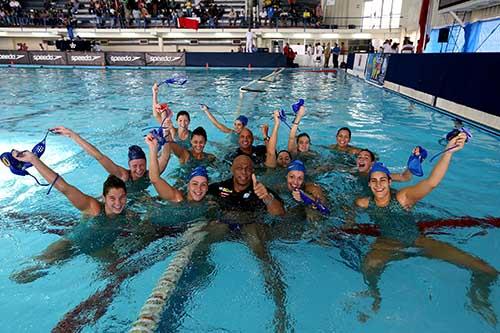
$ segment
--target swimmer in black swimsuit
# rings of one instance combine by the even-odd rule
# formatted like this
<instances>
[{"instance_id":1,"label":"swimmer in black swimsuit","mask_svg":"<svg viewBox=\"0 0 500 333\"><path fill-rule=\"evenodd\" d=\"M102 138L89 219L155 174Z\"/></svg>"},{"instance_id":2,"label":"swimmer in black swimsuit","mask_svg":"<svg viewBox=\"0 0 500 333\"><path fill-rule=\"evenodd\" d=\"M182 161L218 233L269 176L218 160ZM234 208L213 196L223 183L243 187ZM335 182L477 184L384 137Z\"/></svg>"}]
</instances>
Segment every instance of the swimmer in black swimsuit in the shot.
<instances>
[{"instance_id":1,"label":"swimmer in black swimsuit","mask_svg":"<svg viewBox=\"0 0 500 333\"><path fill-rule=\"evenodd\" d=\"M244 155L249 157L255 165L260 166L264 164L266 159L266 145L253 146L254 139L252 131L247 128L243 128L240 133L238 142L239 146L237 150L233 153L229 154L225 159L230 160L236 159L235 158L240 155Z\"/></svg>"},{"instance_id":2,"label":"swimmer in black swimsuit","mask_svg":"<svg viewBox=\"0 0 500 333\"><path fill-rule=\"evenodd\" d=\"M465 143L466 134L462 133L448 142L447 150L434 168L430 176L415 185L403 188L396 192L391 190L391 175L388 169L381 163L375 163L369 173L369 186L373 195L365 197L356 200L356 205L365 209L374 222L379 225L381 232L381 237L377 238L363 262L363 271L371 293L374 299L373 310L377 311L380 306L381 298L378 286L378 281L387 263L393 260L401 260L408 256L403 250L408 247L416 247L420 249L420 254L429 258L439 259L470 270L472 273L471 286L468 293L471 301L472 308L476 311L492 325L496 325L497 319L488 300L490 285L496 281L499 272L487 263L451 245L425 236L420 234L413 215L410 210L415 204L437 187L445 175L452 157L453 153L462 149Z\"/></svg>"},{"instance_id":3,"label":"swimmer in black swimsuit","mask_svg":"<svg viewBox=\"0 0 500 333\"><path fill-rule=\"evenodd\" d=\"M266 285L276 304L275 321L275 332L285 332L288 326L288 319L285 306L286 302L285 286L282 281L281 270L268 251L266 244L268 237L268 225L259 222L263 221L263 214L267 213L271 215L285 215L283 203L276 193L269 190L255 178L252 160L247 155L239 155L233 162L231 169L233 174L232 178L221 182L210 184L209 193L218 202L221 212L220 223L215 223L209 226L208 232L221 235L227 233L230 229L239 231L252 251L260 260Z\"/></svg>"}]
</instances>

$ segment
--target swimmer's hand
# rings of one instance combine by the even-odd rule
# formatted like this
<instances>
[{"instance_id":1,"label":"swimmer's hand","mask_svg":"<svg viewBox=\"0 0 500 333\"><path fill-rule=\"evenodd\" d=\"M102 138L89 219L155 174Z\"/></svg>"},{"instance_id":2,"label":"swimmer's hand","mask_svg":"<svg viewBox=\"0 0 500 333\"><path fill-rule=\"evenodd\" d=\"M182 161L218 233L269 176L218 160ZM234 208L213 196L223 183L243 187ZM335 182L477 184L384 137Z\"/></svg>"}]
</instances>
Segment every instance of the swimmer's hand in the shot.
<instances>
[{"instance_id":1,"label":"swimmer's hand","mask_svg":"<svg viewBox=\"0 0 500 333\"><path fill-rule=\"evenodd\" d=\"M259 127L261 127L261 131L264 138L265 139L269 137L268 134L269 126L268 124L264 124Z\"/></svg>"},{"instance_id":2,"label":"swimmer's hand","mask_svg":"<svg viewBox=\"0 0 500 333\"><path fill-rule=\"evenodd\" d=\"M259 199L265 201L270 199L270 197L269 193L266 188L263 184L257 181L255 174L252 174L253 189L255 194L256 194Z\"/></svg>"},{"instance_id":3,"label":"swimmer's hand","mask_svg":"<svg viewBox=\"0 0 500 333\"><path fill-rule=\"evenodd\" d=\"M11 151L13 157L18 160L24 162L31 162L37 159L38 158L35 154L30 151L26 150L24 151L20 151L13 149L12 152Z\"/></svg>"},{"instance_id":4,"label":"swimmer's hand","mask_svg":"<svg viewBox=\"0 0 500 333\"><path fill-rule=\"evenodd\" d=\"M157 151L158 147L158 143L157 139L152 135L154 134L149 133L145 138L145 142L148 146L150 150Z\"/></svg>"},{"instance_id":5,"label":"swimmer's hand","mask_svg":"<svg viewBox=\"0 0 500 333\"><path fill-rule=\"evenodd\" d=\"M303 117L305 113L305 107L303 104L299 109L297 113L297 116Z\"/></svg>"},{"instance_id":6,"label":"swimmer's hand","mask_svg":"<svg viewBox=\"0 0 500 333\"><path fill-rule=\"evenodd\" d=\"M205 112L209 110L209 107L205 104L200 104L200 106L201 110L205 111Z\"/></svg>"},{"instance_id":7,"label":"swimmer's hand","mask_svg":"<svg viewBox=\"0 0 500 333\"><path fill-rule=\"evenodd\" d=\"M58 126L56 127L49 129L49 131L55 134L62 135L71 138L75 138L73 137L77 134L70 129L62 126Z\"/></svg>"},{"instance_id":8,"label":"swimmer's hand","mask_svg":"<svg viewBox=\"0 0 500 333\"><path fill-rule=\"evenodd\" d=\"M273 113L273 116L275 124L279 124L280 122L280 112L279 110L275 110Z\"/></svg>"},{"instance_id":9,"label":"swimmer's hand","mask_svg":"<svg viewBox=\"0 0 500 333\"><path fill-rule=\"evenodd\" d=\"M302 202L302 197L301 199L300 191L297 189L296 189L292 191L292 196L294 200L298 202Z\"/></svg>"},{"instance_id":10,"label":"swimmer's hand","mask_svg":"<svg viewBox=\"0 0 500 333\"><path fill-rule=\"evenodd\" d=\"M449 141L445 149L450 149L445 153L450 154L451 154L460 150L464 147L467 137L466 133L462 132L454 138Z\"/></svg>"},{"instance_id":11,"label":"swimmer's hand","mask_svg":"<svg viewBox=\"0 0 500 333\"><path fill-rule=\"evenodd\" d=\"M153 95L157 95L159 90L158 83L155 81L153 84L152 89Z\"/></svg>"}]
</instances>

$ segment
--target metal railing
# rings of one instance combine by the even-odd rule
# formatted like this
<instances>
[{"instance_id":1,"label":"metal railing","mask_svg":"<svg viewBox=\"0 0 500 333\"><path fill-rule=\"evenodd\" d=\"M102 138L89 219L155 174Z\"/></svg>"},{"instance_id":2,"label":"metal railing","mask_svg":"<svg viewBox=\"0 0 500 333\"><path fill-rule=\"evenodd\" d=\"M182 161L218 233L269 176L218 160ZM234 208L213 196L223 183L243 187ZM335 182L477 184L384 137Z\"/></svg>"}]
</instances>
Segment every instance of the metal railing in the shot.
<instances>
[{"instance_id":1,"label":"metal railing","mask_svg":"<svg viewBox=\"0 0 500 333\"><path fill-rule=\"evenodd\" d=\"M250 24L250 18L242 17L234 20L224 16L220 19L216 20L200 20L199 29L220 29L263 28L274 29L278 31L291 28L295 29L300 28L305 31L308 29L327 29L332 31L342 29L356 30L361 31L369 29L392 29L389 27L374 26L363 28L363 20L368 18L372 19L377 17L338 17L336 16L320 18L278 17L271 19L265 18L255 18ZM6 17L0 21L0 27L19 27L21 30L25 28L66 28L70 25L73 29L82 28L105 29L141 29L162 28L179 29L177 19L170 17L163 17L159 16L143 19L139 19L107 16L97 17L81 17L75 16L70 22L62 17L40 18L18 17ZM392 18L401 18L401 16L393 16Z\"/></svg>"}]
</instances>

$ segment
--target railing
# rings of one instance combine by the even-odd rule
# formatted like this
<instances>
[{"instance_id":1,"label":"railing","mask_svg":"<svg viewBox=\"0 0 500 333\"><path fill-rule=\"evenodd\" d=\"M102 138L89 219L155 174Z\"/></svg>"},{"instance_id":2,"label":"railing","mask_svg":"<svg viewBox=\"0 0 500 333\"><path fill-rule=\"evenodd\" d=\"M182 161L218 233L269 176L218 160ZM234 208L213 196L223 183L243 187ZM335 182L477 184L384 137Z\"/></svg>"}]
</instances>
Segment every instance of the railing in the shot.
<instances>
[{"instance_id":1,"label":"railing","mask_svg":"<svg viewBox=\"0 0 500 333\"><path fill-rule=\"evenodd\" d=\"M332 30L347 29L360 31L370 29L390 29L390 27L372 26L363 28L363 19L376 19L381 17L324 17L320 20L315 18L281 17L271 19L267 19L254 18L252 24L250 24L250 18L243 17L236 19L230 19L225 16L219 20L200 21L199 28L227 29L244 28L269 28L278 31L282 29L296 28L301 28L305 31L308 29L325 29ZM155 17L144 19L129 19L127 20L122 17L115 17L105 16L101 17L83 18L76 16L70 25L73 29L80 28L109 29L136 29L165 28L178 29L177 20L170 17ZM67 20L59 18L40 18L36 19L25 17L18 17L14 19L8 17L0 22L0 27L10 27L29 28L37 27L46 29L53 28L64 28L68 27ZM400 19L400 16L392 16L391 19Z\"/></svg>"}]
</instances>

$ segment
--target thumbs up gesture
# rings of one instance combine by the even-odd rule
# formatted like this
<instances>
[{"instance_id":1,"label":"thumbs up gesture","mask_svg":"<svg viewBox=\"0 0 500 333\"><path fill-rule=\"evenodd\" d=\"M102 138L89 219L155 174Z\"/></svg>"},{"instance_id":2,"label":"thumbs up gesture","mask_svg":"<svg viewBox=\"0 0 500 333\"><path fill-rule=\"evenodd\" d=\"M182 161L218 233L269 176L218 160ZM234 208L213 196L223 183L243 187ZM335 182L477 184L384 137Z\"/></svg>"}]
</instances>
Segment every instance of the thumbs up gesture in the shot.
<instances>
[{"instance_id":1,"label":"thumbs up gesture","mask_svg":"<svg viewBox=\"0 0 500 333\"><path fill-rule=\"evenodd\" d=\"M269 199L269 194L265 186L261 183L257 181L255 174L252 174L253 189L258 198L262 200L266 200Z\"/></svg>"}]
</instances>

